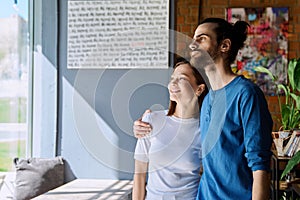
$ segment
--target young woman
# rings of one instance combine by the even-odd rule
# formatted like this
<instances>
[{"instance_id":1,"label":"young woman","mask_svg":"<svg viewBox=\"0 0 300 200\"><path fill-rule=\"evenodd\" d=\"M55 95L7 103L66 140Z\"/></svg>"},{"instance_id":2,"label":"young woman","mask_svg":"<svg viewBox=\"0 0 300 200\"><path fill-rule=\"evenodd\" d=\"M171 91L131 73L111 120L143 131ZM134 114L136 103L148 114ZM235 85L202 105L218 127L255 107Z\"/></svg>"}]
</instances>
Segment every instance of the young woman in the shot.
<instances>
[{"instance_id":1,"label":"young woman","mask_svg":"<svg viewBox=\"0 0 300 200\"><path fill-rule=\"evenodd\" d=\"M143 117L143 121L149 122L152 126L152 131L148 136L138 139L135 152L135 169L133 193L133 200L148 199L146 200L178 199L193 200L196 198L200 177L201 151L199 137L199 112L204 97L207 92L204 80L196 69L187 62L180 62L175 65L168 88L170 96L170 105L168 111L158 111L149 113ZM148 174L148 181L146 178Z\"/></svg>"}]
</instances>

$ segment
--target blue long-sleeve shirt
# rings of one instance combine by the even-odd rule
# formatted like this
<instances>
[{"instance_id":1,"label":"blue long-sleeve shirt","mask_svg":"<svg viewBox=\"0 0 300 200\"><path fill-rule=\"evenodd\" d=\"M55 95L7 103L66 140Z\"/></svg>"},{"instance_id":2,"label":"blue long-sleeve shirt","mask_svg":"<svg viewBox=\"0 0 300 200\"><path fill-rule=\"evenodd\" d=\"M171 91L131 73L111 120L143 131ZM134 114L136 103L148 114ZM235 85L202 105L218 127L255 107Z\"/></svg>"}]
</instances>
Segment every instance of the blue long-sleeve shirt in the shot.
<instances>
[{"instance_id":1,"label":"blue long-sleeve shirt","mask_svg":"<svg viewBox=\"0 0 300 200\"><path fill-rule=\"evenodd\" d=\"M271 148L272 139L271 134L273 122L263 93L255 84L241 76L239 76L223 88L215 91L210 90L203 103L200 122L203 164L204 172L200 182L197 199L211 200L221 199L240 200L252 199L252 193L253 177L252 172L258 170L269 170L270 166Z\"/></svg>"}]
</instances>

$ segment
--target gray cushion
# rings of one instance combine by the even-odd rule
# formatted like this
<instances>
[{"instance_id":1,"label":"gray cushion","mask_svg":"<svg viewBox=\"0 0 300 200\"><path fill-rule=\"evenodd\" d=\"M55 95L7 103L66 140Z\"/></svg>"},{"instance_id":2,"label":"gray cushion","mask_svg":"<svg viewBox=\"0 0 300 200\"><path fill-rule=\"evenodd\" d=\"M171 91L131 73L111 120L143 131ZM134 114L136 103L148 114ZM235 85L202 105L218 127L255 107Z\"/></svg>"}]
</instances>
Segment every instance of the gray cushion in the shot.
<instances>
[{"instance_id":1,"label":"gray cushion","mask_svg":"<svg viewBox=\"0 0 300 200\"><path fill-rule=\"evenodd\" d=\"M53 158L39 158L19 159L17 158L14 160L16 169L15 190L14 196L16 200L25 200L30 199L48 191L57 187L64 183L64 163L62 157L57 157Z\"/></svg>"}]
</instances>

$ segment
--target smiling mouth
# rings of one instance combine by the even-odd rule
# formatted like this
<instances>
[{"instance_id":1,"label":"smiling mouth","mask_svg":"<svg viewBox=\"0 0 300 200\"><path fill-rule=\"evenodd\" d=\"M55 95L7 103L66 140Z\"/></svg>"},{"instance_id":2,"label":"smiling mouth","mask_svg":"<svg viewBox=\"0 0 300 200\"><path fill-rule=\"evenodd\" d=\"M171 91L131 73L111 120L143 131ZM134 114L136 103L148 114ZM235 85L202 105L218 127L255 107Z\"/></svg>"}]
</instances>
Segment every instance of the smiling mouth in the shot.
<instances>
[{"instance_id":1,"label":"smiling mouth","mask_svg":"<svg viewBox=\"0 0 300 200\"><path fill-rule=\"evenodd\" d=\"M197 54L201 55L202 54L198 51L195 50L191 52L190 55L192 57L197 55Z\"/></svg>"},{"instance_id":2,"label":"smiling mouth","mask_svg":"<svg viewBox=\"0 0 300 200\"><path fill-rule=\"evenodd\" d=\"M170 90L171 93L176 93L180 92L180 90Z\"/></svg>"}]
</instances>

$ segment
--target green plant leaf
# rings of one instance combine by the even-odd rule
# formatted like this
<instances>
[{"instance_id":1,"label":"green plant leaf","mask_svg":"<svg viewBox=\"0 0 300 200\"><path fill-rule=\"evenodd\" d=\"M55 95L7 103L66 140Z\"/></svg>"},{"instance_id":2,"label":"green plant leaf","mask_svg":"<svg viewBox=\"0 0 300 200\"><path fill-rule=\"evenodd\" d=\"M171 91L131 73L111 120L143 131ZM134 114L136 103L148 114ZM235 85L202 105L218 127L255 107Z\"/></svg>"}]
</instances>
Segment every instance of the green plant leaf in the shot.
<instances>
[{"instance_id":1,"label":"green plant leaf","mask_svg":"<svg viewBox=\"0 0 300 200\"><path fill-rule=\"evenodd\" d=\"M297 128L297 129L300 128L300 122L299 124L300 120L300 112L298 111L293 117L291 124L291 128L292 127L294 128L292 129Z\"/></svg>"},{"instance_id":2,"label":"green plant leaf","mask_svg":"<svg viewBox=\"0 0 300 200\"><path fill-rule=\"evenodd\" d=\"M297 60L295 59L293 59L289 61L288 68L288 73L289 83L294 91L295 88L294 75L294 73L297 63Z\"/></svg>"},{"instance_id":3,"label":"green plant leaf","mask_svg":"<svg viewBox=\"0 0 300 200\"><path fill-rule=\"evenodd\" d=\"M254 67L254 69L255 71L268 74L268 76L273 80L271 81L276 81L277 80L276 76L274 76L270 70L264 67L260 66L256 67Z\"/></svg>"},{"instance_id":4,"label":"green plant leaf","mask_svg":"<svg viewBox=\"0 0 300 200\"><path fill-rule=\"evenodd\" d=\"M300 96L293 93L290 93L290 95L295 101L296 105L296 109L300 110Z\"/></svg>"},{"instance_id":5,"label":"green plant leaf","mask_svg":"<svg viewBox=\"0 0 300 200\"><path fill-rule=\"evenodd\" d=\"M291 129L290 128L290 121L291 109L289 105L287 104L282 104L281 109L281 120L282 120L281 122L284 129L285 130Z\"/></svg>"},{"instance_id":6,"label":"green plant leaf","mask_svg":"<svg viewBox=\"0 0 300 200\"><path fill-rule=\"evenodd\" d=\"M287 86L282 84L278 84L277 86L279 92L281 88L283 90L284 90L286 97L288 97L290 92L288 87ZM287 101L286 103L288 103Z\"/></svg>"},{"instance_id":7,"label":"green plant leaf","mask_svg":"<svg viewBox=\"0 0 300 200\"><path fill-rule=\"evenodd\" d=\"M280 179L282 180L294 167L300 163L300 151L298 151L288 162L282 174Z\"/></svg>"},{"instance_id":8,"label":"green plant leaf","mask_svg":"<svg viewBox=\"0 0 300 200\"><path fill-rule=\"evenodd\" d=\"M295 67L294 74L294 81L295 89L300 92L300 57L297 61L297 63Z\"/></svg>"}]
</instances>

